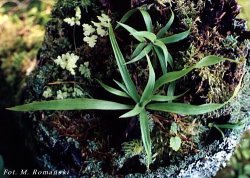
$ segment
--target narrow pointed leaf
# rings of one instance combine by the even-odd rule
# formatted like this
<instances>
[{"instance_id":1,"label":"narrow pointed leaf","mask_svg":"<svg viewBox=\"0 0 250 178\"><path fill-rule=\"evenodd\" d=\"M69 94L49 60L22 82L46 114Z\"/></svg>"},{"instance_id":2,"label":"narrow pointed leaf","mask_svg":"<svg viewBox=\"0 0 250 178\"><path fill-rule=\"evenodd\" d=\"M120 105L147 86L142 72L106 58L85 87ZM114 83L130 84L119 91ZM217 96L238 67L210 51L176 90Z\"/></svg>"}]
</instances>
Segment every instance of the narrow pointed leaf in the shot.
<instances>
[{"instance_id":1,"label":"narrow pointed leaf","mask_svg":"<svg viewBox=\"0 0 250 178\"><path fill-rule=\"evenodd\" d=\"M157 111L174 113L178 114L187 115L196 115L203 114L214 111L221 108L233 100L237 95L240 89L242 83L243 75L239 83L235 89L233 94L230 98L230 99L225 102L220 104L214 103L198 105L194 105L182 103L158 103L150 104L146 106L146 109Z\"/></svg>"},{"instance_id":2,"label":"narrow pointed leaf","mask_svg":"<svg viewBox=\"0 0 250 178\"><path fill-rule=\"evenodd\" d=\"M169 83L177 80L181 78L187 74L191 71L192 71L194 67L189 67L191 68L182 69L184 70L170 72L165 74L158 79L155 84L155 91L161 87L162 86Z\"/></svg>"},{"instance_id":3,"label":"narrow pointed leaf","mask_svg":"<svg viewBox=\"0 0 250 178\"><path fill-rule=\"evenodd\" d=\"M166 74L167 72L167 64L166 64L164 55L162 50L158 47L154 47L154 49L159 60L160 64L163 74Z\"/></svg>"},{"instance_id":4,"label":"narrow pointed leaf","mask_svg":"<svg viewBox=\"0 0 250 178\"><path fill-rule=\"evenodd\" d=\"M225 129L243 129L245 127L245 123L244 123L238 122L240 123L235 123L221 124L215 124L212 126L217 126L218 128Z\"/></svg>"},{"instance_id":5,"label":"narrow pointed leaf","mask_svg":"<svg viewBox=\"0 0 250 178\"><path fill-rule=\"evenodd\" d=\"M170 60L173 58L169 58L169 53L167 48L164 43L163 44L160 40L156 40L154 44L160 48L162 50L164 55L164 58L166 65L168 62L173 69L173 61ZM167 68L167 65L166 66Z\"/></svg>"},{"instance_id":6,"label":"narrow pointed leaf","mask_svg":"<svg viewBox=\"0 0 250 178\"><path fill-rule=\"evenodd\" d=\"M152 95L154 96L150 99L153 101L163 102L172 101L177 99L185 95L186 93L187 92L184 93L176 96L170 95L165 96L163 95Z\"/></svg>"},{"instance_id":7,"label":"narrow pointed leaf","mask_svg":"<svg viewBox=\"0 0 250 178\"><path fill-rule=\"evenodd\" d=\"M147 55L147 60L149 68L149 76L147 84L142 94L140 101L140 103L145 103L143 104L147 103L153 94L155 82L155 73L152 65L148 56Z\"/></svg>"},{"instance_id":8,"label":"narrow pointed leaf","mask_svg":"<svg viewBox=\"0 0 250 178\"><path fill-rule=\"evenodd\" d=\"M141 36L137 36L133 35L134 33L138 32L138 31L131 27L125 24L118 22L119 26L120 25L125 29L136 39L140 42L144 42L147 40Z\"/></svg>"},{"instance_id":9,"label":"narrow pointed leaf","mask_svg":"<svg viewBox=\"0 0 250 178\"><path fill-rule=\"evenodd\" d=\"M131 58L133 58L137 56L138 54L139 56L139 54L144 48L147 44L145 43L139 43L136 48L133 52L131 56Z\"/></svg>"},{"instance_id":10,"label":"narrow pointed leaf","mask_svg":"<svg viewBox=\"0 0 250 178\"><path fill-rule=\"evenodd\" d=\"M128 92L125 85L113 79L113 80L122 90L128 94Z\"/></svg>"},{"instance_id":11,"label":"narrow pointed leaf","mask_svg":"<svg viewBox=\"0 0 250 178\"><path fill-rule=\"evenodd\" d=\"M132 109L132 106L115 102L108 101L95 99L81 98L76 98L78 99L73 99L55 100L36 102L34 102L27 104L17 106L7 109L14 111L29 111L48 110L125 110Z\"/></svg>"},{"instance_id":12,"label":"narrow pointed leaf","mask_svg":"<svg viewBox=\"0 0 250 178\"><path fill-rule=\"evenodd\" d=\"M175 89L176 85L176 82L171 82L168 87L167 95L170 96L174 96Z\"/></svg>"},{"instance_id":13,"label":"narrow pointed leaf","mask_svg":"<svg viewBox=\"0 0 250 178\"><path fill-rule=\"evenodd\" d=\"M139 10L141 13L143 17L147 30L147 31L152 32L153 30L152 20L148 12L145 10L141 8L139 8Z\"/></svg>"},{"instance_id":14,"label":"narrow pointed leaf","mask_svg":"<svg viewBox=\"0 0 250 178\"><path fill-rule=\"evenodd\" d=\"M136 31L138 32L134 32L132 35L139 38L142 38L150 40L153 44L154 42L157 38L155 34L151 32L147 31Z\"/></svg>"},{"instance_id":15,"label":"narrow pointed leaf","mask_svg":"<svg viewBox=\"0 0 250 178\"><path fill-rule=\"evenodd\" d=\"M218 127L216 126L218 125L213 125L213 127L217 129L221 134L224 140L225 136L222 130Z\"/></svg>"},{"instance_id":16,"label":"narrow pointed leaf","mask_svg":"<svg viewBox=\"0 0 250 178\"><path fill-rule=\"evenodd\" d=\"M223 58L212 55L209 56L203 58L203 59L193 66L190 67L179 71L170 72L166 74L165 74L159 78L156 82L155 86L155 90L159 89L162 86L166 84L176 80L184 76L194 69L197 68L207 67L221 62L227 60L231 61L232 62L236 62L230 59Z\"/></svg>"},{"instance_id":17,"label":"narrow pointed leaf","mask_svg":"<svg viewBox=\"0 0 250 178\"><path fill-rule=\"evenodd\" d=\"M137 10L138 9L132 9L130 10L126 13L125 14L121 19L119 22L121 23L123 23L127 21ZM121 25L118 23L116 27L114 28L116 29Z\"/></svg>"},{"instance_id":18,"label":"narrow pointed leaf","mask_svg":"<svg viewBox=\"0 0 250 178\"><path fill-rule=\"evenodd\" d=\"M172 101L177 99L181 96L169 96L159 95L155 95L150 99L153 101L163 102Z\"/></svg>"},{"instance_id":19,"label":"narrow pointed leaf","mask_svg":"<svg viewBox=\"0 0 250 178\"><path fill-rule=\"evenodd\" d=\"M189 30L176 34L175 34L171 36L159 39L161 41L165 44L168 44L178 42L186 38L190 33L190 28Z\"/></svg>"},{"instance_id":20,"label":"narrow pointed leaf","mask_svg":"<svg viewBox=\"0 0 250 178\"><path fill-rule=\"evenodd\" d=\"M165 33L166 35L166 33L170 28L174 20L174 14L172 10L171 11L171 16L169 20L165 26L157 33L157 37L160 38L164 36Z\"/></svg>"},{"instance_id":21,"label":"narrow pointed leaf","mask_svg":"<svg viewBox=\"0 0 250 178\"><path fill-rule=\"evenodd\" d=\"M122 118L126 118L135 116L139 114L140 114L140 113L144 108L140 106L139 105L138 103L132 110L126 113L119 117Z\"/></svg>"},{"instance_id":22,"label":"narrow pointed leaf","mask_svg":"<svg viewBox=\"0 0 250 178\"><path fill-rule=\"evenodd\" d=\"M176 84L175 80L174 82L171 82L168 87L167 94L169 96L174 96L174 95ZM168 101L171 102L172 102L172 100Z\"/></svg>"},{"instance_id":23,"label":"narrow pointed leaf","mask_svg":"<svg viewBox=\"0 0 250 178\"><path fill-rule=\"evenodd\" d=\"M97 80L100 85L107 91L113 94L118 96L125 97L129 98L129 95L128 94L124 92L109 86L105 84L98 80Z\"/></svg>"},{"instance_id":24,"label":"narrow pointed leaf","mask_svg":"<svg viewBox=\"0 0 250 178\"><path fill-rule=\"evenodd\" d=\"M153 48L152 44L150 44L146 46L141 52L142 53L138 53L140 54L125 64L130 64L138 61L145 57L152 49Z\"/></svg>"},{"instance_id":25,"label":"narrow pointed leaf","mask_svg":"<svg viewBox=\"0 0 250 178\"><path fill-rule=\"evenodd\" d=\"M115 37L112 26L110 24L109 31L109 35L111 43L115 56L116 61L121 75L124 83L125 83L126 88L129 94L133 100L137 103L139 100L139 96L136 89L135 85L132 80L130 76L127 68L125 64L125 60L116 40Z\"/></svg>"},{"instance_id":26,"label":"narrow pointed leaf","mask_svg":"<svg viewBox=\"0 0 250 178\"><path fill-rule=\"evenodd\" d=\"M203 58L203 59L198 62L195 66L195 68L199 68L206 67L217 64L226 60L227 59L223 58L213 55L210 55Z\"/></svg>"},{"instance_id":27,"label":"narrow pointed leaf","mask_svg":"<svg viewBox=\"0 0 250 178\"><path fill-rule=\"evenodd\" d=\"M119 22L122 23L126 22L137 10L139 10L143 17L146 27L148 31L152 32L152 27L153 27L151 18L148 12L145 10L141 8L137 8L130 10L123 16ZM117 24L116 28L118 28L120 25L121 24Z\"/></svg>"},{"instance_id":28,"label":"narrow pointed leaf","mask_svg":"<svg viewBox=\"0 0 250 178\"><path fill-rule=\"evenodd\" d=\"M157 103L155 104L150 104L147 106L147 110L148 109L156 111L167 112L179 114L186 115L195 115L204 114L219 109L224 106L224 102L223 104L218 104L212 103L212 104L194 105L182 103Z\"/></svg>"},{"instance_id":29,"label":"narrow pointed leaf","mask_svg":"<svg viewBox=\"0 0 250 178\"><path fill-rule=\"evenodd\" d=\"M169 52L168 54L168 60L171 67L173 68L174 63L173 60L172 56ZM172 65L171 66L171 64L172 64Z\"/></svg>"},{"instance_id":30,"label":"narrow pointed leaf","mask_svg":"<svg viewBox=\"0 0 250 178\"><path fill-rule=\"evenodd\" d=\"M151 140L150 135L149 119L145 110L143 110L140 114L139 116L140 122L141 135L143 143L144 148L146 153L147 159L147 165L148 169L150 164L151 164L152 160L152 152L151 147L152 149L152 144Z\"/></svg>"}]
</instances>

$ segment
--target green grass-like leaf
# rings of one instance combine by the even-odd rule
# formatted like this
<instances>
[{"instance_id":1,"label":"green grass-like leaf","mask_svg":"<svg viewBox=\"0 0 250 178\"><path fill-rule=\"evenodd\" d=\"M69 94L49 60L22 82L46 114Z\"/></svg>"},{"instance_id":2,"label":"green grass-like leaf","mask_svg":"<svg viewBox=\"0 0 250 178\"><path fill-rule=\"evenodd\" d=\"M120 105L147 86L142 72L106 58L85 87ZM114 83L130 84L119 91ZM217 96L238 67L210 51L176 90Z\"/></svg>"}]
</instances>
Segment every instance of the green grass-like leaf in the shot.
<instances>
[{"instance_id":1,"label":"green grass-like leaf","mask_svg":"<svg viewBox=\"0 0 250 178\"><path fill-rule=\"evenodd\" d=\"M121 19L119 22L122 23L126 22L138 9L132 9L127 12L125 14ZM121 25L118 23L117 24L115 28L116 29Z\"/></svg>"},{"instance_id":2,"label":"green grass-like leaf","mask_svg":"<svg viewBox=\"0 0 250 178\"><path fill-rule=\"evenodd\" d=\"M120 118L126 118L135 116L141 113L141 111L145 108L143 107L138 104L133 108L133 109L126 113L120 116Z\"/></svg>"},{"instance_id":3,"label":"green grass-like leaf","mask_svg":"<svg viewBox=\"0 0 250 178\"><path fill-rule=\"evenodd\" d=\"M140 121L140 124L142 139L144 147L147 157L147 167L149 168L150 163L151 165L152 159L152 144L150 136L149 119L147 115L146 110L144 110L140 113L139 117Z\"/></svg>"},{"instance_id":4,"label":"green grass-like leaf","mask_svg":"<svg viewBox=\"0 0 250 178\"><path fill-rule=\"evenodd\" d=\"M115 102L108 101L96 99L78 98L77 99L73 99L55 100L46 101L34 102L27 104L22 105L13 107L12 108L8 108L8 110L17 111L30 111L49 110L127 110L132 109L132 105L123 104Z\"/></svg>"},{"instance_id":5,"label":"green grass-like leaf","mask_svg":"<svg viewBox=\"0 0 250 178\"><path fill-rule=\"evenodd\" d=\"M125 97L129 98L129 95L128 94L124 92L109 86L105 84L98 80L97 80L100 85L107 91L113 94L118 96Z\"/></svg>"},{"instance_id":6,"label":"green grass-like leaf","mask_svg":"<svg viewBox=\"0 0 250 178\"><path fill-rule=\"evenodd\" d=\"M169 83L177 80L186 75L191 71L196 68L208 67L209 66L220 63L221 62L229 59L219 57L212 55L205 57L200 61L196 64L188 68L178 71L170 72L161 76L156 82L155 87L155 91L161 87L162 86ZM232 61L231 59L230 61Z\"/></svg>"},{"instance_id":7,"label":"green grass-like leaf","mask_svg":"<svg viewBox=\"0 0 250 178\"><path fill-rule=\"evenodd\" d=\"M213 126L215 126L221 129L243 129L245 127L245 123L239 122L238 123L234 123L222 124L213 124Z\"/></svg>"},{"instance_id":8,"label":"green grass-like leaf","mask_svg":"<svg viewBox=\"0 0 250 178\"><path fill-rule=\"evenodd\" d=\"M140 54L143 49L144 49L147 44L145 43L139 43L133 52L131 56L131 58L133 58Z\"/></svg>"},{"instance_id":9,"label":"green grass-like leaf","mask_svg":"<svg viewBox=\"0 0 250 178\"><path fill-rule=\"evenodd\" d=\"M148 56L147 55L147 60L149 68L149 76L147 84L142 94L140 101L140 103L145 105L146 104L148 103L151 98L153 94L155 82L155 73L152 65Z\"/></svg>"},{"instance_id":10,"label":"green grass-like leaf","mask_svg":"<svg viewBox=\"0 0 250 178\"><path fill-rule=\"evenodd\" d=\"M111 43L115 56L116 61L121 75L126 87L126 89L131 97L135 102L138 102L139 100L139 96L136 89L135 85L132 80L130 76L127 68L125 64L125 60L116 40L114 34L112 26L110 24L109 31L109 35Z\"/></svg>"},{"instance_id":11,"label":"green grass-like leaf","mask_svg":"<svg viewBox=\"0 0 250 178\"><path fill-rule=\"evenodd\" d=\"M158 79L156 80L155 87L155 91L161 87L162 86L169 83L177 80L181 78L187 74L195 68L193 67L189 67L191 68L188 68L178 71L169 72L163 75Z\"/></svg>"},{"instance_id":12,"label":"green grass-like leaf","mask_svg":"<svg viewBox=\"0 0 250 178\"><path fill-rule=\"evenodd\" d=\"M174 94L176 86L176 82L174 81L175 82L171 82L168 87L167 95L170 96L174 96ZM179 96L183 96L186 92L181 95ZM171 101L173 100L169 101L169 102L173 102Z\"/></svg>"},{"instance_id":13,"label":"green grass-like leaf","mask_svg":"<svg viewBox=\"0 0 250 178\"><path fill-rule=\"evenodd\" d=\"M166 24L157 34L157 38L159 38L163 37L170 28L173 23L175 17L173 12L171 9L171 16L169 20Z\"/></svg>"},{"instance_id":14,"label":"green grass-like leaf","mask_svg":"<svg viewBox=\"0 0 250 178\"><path fill-rule=\"evenodd\" d=\"M113 80L123 91L129 95L129 92L127 90L125 85L113 79Z\"/></svg>"},{"instance_id":15,"label":"green grass-like leaf","mask_svg":"<svg viewBox=\"0 0 250 178\"><path fill-rule=\"evenodd\" d=\"M119 22L121 23L125 23L135 12L139 10L140 14L141 13L145 23L147 30L147 31L152 32L153 30L152 20L148 12L141 7L133 9L130 10L126 13L125 14L121 19ZM115 29L117 29L120 25L119 23L118 23Z\"/></svg>"},{"instance_id":16,"label":"green grass-like leaf","mask_svg":"<svg viewBox=\"0 0 250 178\"><path fill-rule=\"evenodd\" d=\"M141 36L138 36L134 35L137 31L138 33L138 31L131 27L125 24L118 22L118 24L128 31L132 36L140 42L146 42L146 39Z\"/></svg>"},{"instance_id":17,"label":"green grass-like leaf","mask_svg":"<svg viewBox=\"0 0 250 178\"><path fill-rule=\"evenodd\" d=\"M134 58L125 64L129 64L134 63L142 59L148 54L150 54L148 53L152 50L153 46L154 45L150 44L148 45Z\"/></svg>"},{"instance_id":18,"label":"green grass-like leaf","mask_svg":"<svg viewBox=\"0 0 250 178\"><path fill-rule=\"evenodd\" d=\"M166 64L166 68L167 67L168 62L173 69L173 63L172 58L169 58L169 53L167 48L164 43L163 44L160 40L156 40L154 44L160 48L163 52L164 56L164 60Z\"/></svg>"},{"instance_id":19,"label":"green grass-like leaf","mask_svg":"<svg viewBox=\"0 0 250 178\"><path fill-rule=\"evenodd\" d=\"M225 104L226 103L220 104L211 103L213 104L194 105L182 103L156 103L154 104L148 104L146 108L150 110L166 112L174 113L178 114L187 115L198 115L207 113L218 109L224 106Z\"/></svg>"},{"instance_id":20,"label":"green grass-like leaf","mask_svg":"<svg viewBox=\"0 0 250 178\"><path fill-rule=\"evenodd\" d=\"M210 55L205 57L196 64L195 65L194 67L197 68L201 68L211 66L217 64L226 60L228 60L232 62L236 62L236 61L220 57L214 55Z\"/></svg>"},{"instance_id":21,"label":"green grass-like leaf","mask_svg":"<svg viewBox=\"0 0 250 178\"><path fill-rule=\"evenodd\" d=\"M165 57L162 50L158 47L154 46L154 49L159 60L160 64L163 74L166 74L167 72L167 60L166 62Z\"/></svg>"},{"instance_id":22,"label":"green grass-like leaf","mask_svg":"<svg viewBox=\"0 0 250 178\"><path fill-rule=\"evenodd\" d=\"M138 8L142 15L147 29L147 31L152 32L153 30L152 20L148 12L145 10L141 8Z\"/></svg>"},{"instance_id":23,"label":"green grass-like leaf","mask_svg":"<svg viewBox=\"0 0 250 178\"><path fill-rule=\"evenodd\" d=\"M169 92L167 96L163 95L153 95L151 99L153 101L163 102L172 101L177 99L185 95L187 92L184 93L176 96L175 97L172 93L170 94Z\"/></svg>"},{"instance_id":24,"label":"green grass-like leaf","mask_svg":"<svg viewBox=\"0 0 250 178\"><path fill-rule=\"evenodd\" d=\"M159 39L161 41L165 44L168 44L178 42L186 38L187 38L187 37L190 33L190 29L188 30L177 34L171 35L171 36Z\"/></svg>"},{"instance_id":25,"label":"green grass-like leaf","mask_svg":"<svg viewBox=\"0 0 250 178\"><path fill-rule=\"evenodd\" d=\"M154 33L147 31L137 31L139 32L135 32L131 35L142 38L147 39L151 42L154 43L157 38L157 37Z\"/></svg>"}]
</instances>

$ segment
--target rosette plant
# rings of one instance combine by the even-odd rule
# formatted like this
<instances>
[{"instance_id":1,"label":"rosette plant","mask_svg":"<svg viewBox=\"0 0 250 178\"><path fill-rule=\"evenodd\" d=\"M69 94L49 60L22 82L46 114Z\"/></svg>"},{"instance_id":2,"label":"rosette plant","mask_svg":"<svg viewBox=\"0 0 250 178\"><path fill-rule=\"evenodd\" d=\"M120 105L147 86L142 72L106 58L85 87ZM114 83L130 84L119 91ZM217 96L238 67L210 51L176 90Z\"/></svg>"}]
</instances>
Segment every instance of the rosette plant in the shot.
<instances>
[{"instance_id":1,"label":"rosette plant","mask_svg":"<svg viewBox=\"0 0 250 178\"><path fill-rule=\"evenodd\" d=\"M116 27L117 29L120 25L121 26L129 32L135 39L139 41L139 44L136 45L136 47L131 56L132 59L128 62L125 64L128 64L136 62L144 58L152 52L152 53L156 54L159 60L163 74L165 74L166 73L168 68L168 63L173 69L173 59L166 46L166 44L169 44L174 43L180 41L184 39L189 35L190 31L190 29L187 30L183 32L166 37L164 37L164 36L170 28L174 21L174 14L171 10L171 14L170 18L164 27L162 27L155 35L154 30L155 30L152 23L152 20L148 12L144 6L133 9L127 12L122 18ZM137 11L139 11L143 17L146 27L146 31L138 31L132 27L125 24L124 23Z\"/></svg>"},{"instance_id":2,"label":"rosette plant","mask_svg":"<svg viewBox=\"0 0 250 178\"><path fill-rule=\"evenodd\" d=\"M122 80L122 82L114 81L120 89L117 89L107 85L98 80L100 84L106 91L111 93L120 97L130 98L133 101L134 105L106 100L102 100L91 98L65 99L61 100L38 101L10 108L8 110L17 111L27 111L50 110L126 110L129 111L120 116L120 118L126 118L136 116L138 117L140 123L141 137L147 158L147 165L148 169L152 161L152 142L150 136L150 116L148 113L156 111L161 112L167 112L185 115L197 115L207 113L219 109L229 102L235 95L239 89L240 84L236 89L231 99L224 103L213 103L198 105L191 105L191 104L175 102L175 100L182 96L182 94L176 96L170 95L161 95L163 89L171 83L183 77L193 70L210 66L227 60L234 62L233 60L223 58L212 55L203 58L196 64L178 71L167 72L166 65L170 56L164 43L166 43L169 39L176 38L176 36L161 38L163 34L165 34L172 22L173 14L170 20L164 28L156 35L152 32L149 17L145 11L140 9L146 23L148 31L139 32L126 25L119 23L121 25L131 33L131 35L141 42L137 47L132 55L133 56L137 56L131 61L129 63L137 61L140 59L146 58L149 72L147 84L143 92L139 93L130 75L125 58L120 49L115 36L112 26L109 26L109 36L115 58ZM150 60L149 53L151 49L154 49L161 64L163 75L156 79L154 68ZM183 34L179 36L179 40L183 39L187 36L188 31L186 31L184 36ZM121 21L124 22L129 17L128 13ZM141 41L139 39L146 39L151 42L144 44L145 41ZM177 40L172 40L172 42L176 42ZM133 11L129 13L131 15Z\"/></svg>"}]
</instances>

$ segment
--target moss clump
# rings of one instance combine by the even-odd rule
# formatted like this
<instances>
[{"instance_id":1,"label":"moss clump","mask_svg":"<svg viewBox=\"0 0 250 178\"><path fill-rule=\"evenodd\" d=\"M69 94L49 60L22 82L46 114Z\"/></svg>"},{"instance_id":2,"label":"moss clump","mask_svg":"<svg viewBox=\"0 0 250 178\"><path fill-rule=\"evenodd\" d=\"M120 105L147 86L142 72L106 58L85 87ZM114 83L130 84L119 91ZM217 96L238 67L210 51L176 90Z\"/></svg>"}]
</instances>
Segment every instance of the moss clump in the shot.
<instances>
[{"instance_id":1,"label":"moss clump","mask_svg":"<svg viewBox=\"0 0 250 178\"><path fill-rule=\"evenodd\" d=\"M8 107L11 103L18 103L21 97L22 92L26 82L26 76L30 75L34 69L36 65L37 61L36 59L38 50L41 46L43 39L45 30L44 27L45 23L49 20L49 12L51 9L51 5L45 5L44 3L36 1L29 4L23 2L19 2L19 6L17 6L13 3L1 3L0 12L0 71L0 85L5 87L1 87L0 91L1 95L0 97L3 105L2 108ZM24 14L23 12L27 12Z\"/></svg>"}]
</instances>

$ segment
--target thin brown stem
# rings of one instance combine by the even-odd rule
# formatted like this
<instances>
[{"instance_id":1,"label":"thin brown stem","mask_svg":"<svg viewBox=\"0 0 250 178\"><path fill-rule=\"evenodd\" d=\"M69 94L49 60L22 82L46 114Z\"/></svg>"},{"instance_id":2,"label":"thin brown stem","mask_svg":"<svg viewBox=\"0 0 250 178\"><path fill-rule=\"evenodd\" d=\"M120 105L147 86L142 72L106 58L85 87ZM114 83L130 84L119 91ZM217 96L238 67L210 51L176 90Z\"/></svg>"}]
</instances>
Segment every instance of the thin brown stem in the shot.
<instances>
[{"instance_id":1,"label":"thin brown stem","mask_svg":"<svg viewBox=\"0 0 250 178\"><path fill-rule=\"evenodd\" d=\"M74 44L75 52L77 52L76 45L75 32L76 26L74 24L73 34L73 38Z\"/></svg>"}]
</instances>

